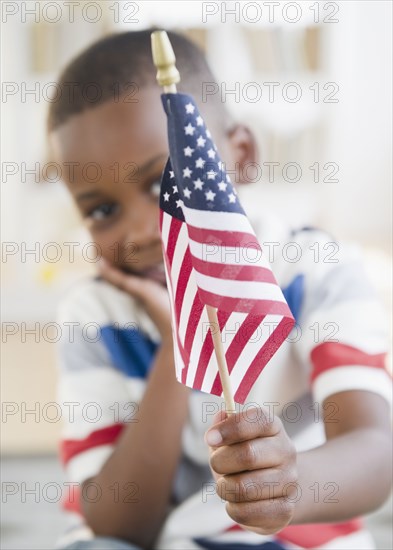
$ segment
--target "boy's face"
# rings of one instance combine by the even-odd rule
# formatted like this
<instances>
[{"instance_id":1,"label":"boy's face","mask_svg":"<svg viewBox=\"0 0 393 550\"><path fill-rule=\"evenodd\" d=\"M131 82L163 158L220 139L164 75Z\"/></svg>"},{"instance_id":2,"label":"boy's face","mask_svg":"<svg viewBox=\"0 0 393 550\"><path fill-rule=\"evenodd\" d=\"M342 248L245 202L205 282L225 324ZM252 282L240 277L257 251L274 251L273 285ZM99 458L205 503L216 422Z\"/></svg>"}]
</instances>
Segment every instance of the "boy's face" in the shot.
<instances>
[{"instance_id":1,"label":"boy's face","mask_svg":"<svg viewBox=\"0 0 393 550\"><path fill-rule=\"evenodd\" d=\"M67 186L72 195L93 239L100 248L104 258L121 269L163 281L162 256L158 220L160 177L168 156L165 115L162 108L158 89L145 89L139 95L137 103L126 103L120 98L118 102L109 101L72 117L54 131L51 137L56 157L67 169L63 170Z\"/></svg>"},{"instance_id":2,"label":"boy's face","mask_svg":"<svg viewBox=\"0 0 393 550\"><path fill-rule=\"evenodd\" d=\"M100 248L103 257L120 269L165 283L159 228L159 200L160 178L168 156L166 117L162 107L159 88L144 88L138 95L138 103L126 103L120 98L118 102L109 101L71 117L53 132L51 137L56 158L64 167L65 181L82 215L93 239ZM228 159L230 152L225 139L218 144L224 158Z\"/></svg>"}]
</instances>

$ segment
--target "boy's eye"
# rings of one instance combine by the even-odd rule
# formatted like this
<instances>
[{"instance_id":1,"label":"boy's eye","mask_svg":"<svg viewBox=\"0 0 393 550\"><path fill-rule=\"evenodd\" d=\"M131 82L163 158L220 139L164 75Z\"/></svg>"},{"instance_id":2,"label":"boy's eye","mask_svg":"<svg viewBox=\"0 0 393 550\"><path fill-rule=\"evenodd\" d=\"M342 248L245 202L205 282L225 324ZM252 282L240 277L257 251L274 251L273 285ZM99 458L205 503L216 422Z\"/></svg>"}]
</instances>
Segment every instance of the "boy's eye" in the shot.
<instances>
[{"instance_id":1,"label":"boy's eye","mask_svg":"<svg viewBox=\"0 0 393 550\"><path fill-rule=\"evenodd\" d=\"M117 211L118 205L115 203L103 203L96 207L88 213L88 217L94 220L99 221L106 219L112 215Z\"/></svg>"}]
</instances>

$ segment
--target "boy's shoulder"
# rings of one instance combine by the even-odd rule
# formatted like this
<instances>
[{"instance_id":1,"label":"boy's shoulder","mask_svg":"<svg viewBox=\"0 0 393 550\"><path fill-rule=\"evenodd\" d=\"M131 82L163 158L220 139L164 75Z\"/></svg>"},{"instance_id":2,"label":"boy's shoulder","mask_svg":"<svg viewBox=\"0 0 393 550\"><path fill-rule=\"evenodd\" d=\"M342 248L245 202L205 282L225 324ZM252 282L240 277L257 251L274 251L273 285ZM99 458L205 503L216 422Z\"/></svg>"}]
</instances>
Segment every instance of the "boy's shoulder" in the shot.
<instances>
[{"instance_id":1,"label":"boy's shoulder","mask_svg":"<svg viewBox=\"0 0 393 550\"><path fill-rule=\"evenodd\" d=\"M81 326L92 324L102 327L106 326L125 327L136 325L156 339L158 338L157 330L153 323L139 303L131 296L98 276L85 278L76 282L66 291L61 300L58 307L57 317L60 324L69 323L77 323Z\"/></svg>"},{"instance_id":2,"label":"boy's shoulder","mask_svg":"<svg viewBox=\"0 0 393 550\"><path fill-rule=\"evenodd\" d=\"M131 297L99 277L87 277L74 283L63 295L59 304L58 311L58 316L62 319L66 319L70 321L95 321L99 323L104 316L106 323L107 317L113 316L114 313L121 316L135 309L136 304Z\"/></svg>"}]
</instances>

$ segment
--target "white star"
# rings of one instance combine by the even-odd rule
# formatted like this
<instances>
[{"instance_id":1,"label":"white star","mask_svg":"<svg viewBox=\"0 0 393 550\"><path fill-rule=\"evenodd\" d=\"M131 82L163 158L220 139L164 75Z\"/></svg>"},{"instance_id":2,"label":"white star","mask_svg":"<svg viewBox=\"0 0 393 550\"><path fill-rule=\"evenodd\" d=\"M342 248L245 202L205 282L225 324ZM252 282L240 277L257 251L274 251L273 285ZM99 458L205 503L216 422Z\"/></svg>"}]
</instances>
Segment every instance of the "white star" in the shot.
<instances>
[{"instance_id":1,"label":"white star","mask_svg":"<svg viewBox=\"0 0 393 550\"><path fill-rule=\"evenodd\" d=\"M216 194L216 193L212 192L214 191L208 190L210 191L206 192L205 193L206 200L213 201Z\"/></svg>"},{"instance_id":2,"label":"white star","mask_svg":"<svg viewBox=\"0 0 393 550\"><path fill-rule=\"evenodd\" d=\"M216 155L215 151L211 148L207 151L209 158L210 158L214 159Z\"/></svg>"},{"instance_id":3,"label":"white star","mask_svg":"<svg viewBox=\"0 0 393 550\"><path fill-rule=\"evenodd\" d=\"M211 134L209 130L207 128L206 132L206 136L209 138L211 138Z\"/></svg>"},{"instance_id":4,"label":"white star","mask_svg":"<svg viewBox=\"0 0 393 550\"><path fill-rule=\"evenodd\" d=\"M193 114L195 110L195 106L191 103L187 103L189 104L185 105L187 115L188 114Z\"/></svg>"},{"instance_id":5,"label":"white star","mask_svg":"<svg viewBox=\"0 0 393 550\"><path fill-rule=\"evenodd\" d=\"M230 182L230 178L228 174L226 177L226 178L228 182Z\"/></svg>"},{"instance_id":6,"label":"white star","mask_svg":"<svg viewBox=\"0 0 393 550\"><path fill-rule=\"evenodd\" d=\"M218 163L218 168L221 170L223 170L223 163L224 162L220 161Z\"/></svg>"},{"instance_id":7,"label":"white star","mask_svg":"<svg viewBox=\"0 0 393 550\"><path fill-rule=\"evenodd\" d=\"M191 190L187 187L186 187L183 192L185 196L185 197L189 199L191 195Z\"/></svg>"},{"instance_id":8,"label":"white star","mask_svg":"<svg viewBox=\"0 0 393 550\"><path fill-rule=\"evenodd\" d=\"M188 123L188 125L184 127L185 133L187 135L191 135L192 137L195 131L195 127L190 124L192 123Z\"/></svg>"},{"instance_id":9,"label":"white star","mask_svg":"<svg viewBox=\"0 0 393 550\"><path fill-rule=\"evenodd\" d=\"M230 204L231 203L235 203L236 201L236 196L232 193L228 195L229 199Z\"/></svg>"},{"instance_id":10,"label":"white star","mask_svg":"<svg viewBox=\"0 0 393 550\"><path fill-rule=\"evenodd\" d=\"M201 136L200 135L197 139L197 145L200 147L204 147L206 142L206 139Z\"/></svg>"},{"instance_id":11,"label":"white star","mask_svg":"<svg viewBox=\"0 0 393 550\"><path fill-rule=\"evenodd\" d=\"M183 169L183 176L184 178L189 177L187 178L191 177L192 171L189 167L187 167Z\"/></svg>"},{"instance_id":12,"label":"white star","mask_svg":"<svg viewBox=\"0 0 393 550\"><path fill-rule=\"evenodd\" d=\"M218 186L221 191L225 191L227 186L227 185L228 184L223 181L222 181L218 183Z\"/></svg>"},{"instance_id":13,"label":"white star","mask_svg":"<svg viewBox=\"0 0 393 550\"><path fill-rule=\"evenodd\" d=\"M205 164L206 161L201 157L199 157L195 162L196 169L197 168L203 168Z\"/></svg>"},{"instance_id":14,"label":"white star","mask_svg":"<svg viewBox=\"0 0 393 550\"><path fill-rule=\"evenodd\" d=\"M174 195L176 193L178 193L178 189L176 185L174 186L172 186L173 191Z\"/></svg>"},{"instance_id":15,"label":"white star","mask_svg":"<svg viewBox=\"0 0 393 550\"><path fill-rule=\"evenodd\" d=\"M176 201L176 205L179 209L179 206L181 209L184 205L184 204L182 200L178 200Z\"/></svg>"},{"instance_id":16,"label":"white star","mask_svg":"<svg viewBox=\"0 0 393 550\"><path fill-rule=\"evenodd\" d=\"M163 196L164 197L164 201L166 202L170 201L169 200L170 195L166 192Z\"/></svg>"},{"instance_id":17,"label":"white star","mask_svg":"<svg viewBox=\"0 0 393 550\"><path fill-rule=\"evenodd\" d=\"M207 175L208 179L212 179L214 180L217 174L218 173L213 170L211 170L207 172Z\"/></svg>"},{"instance_id":18,"label":"white star","mask_svg":"<svg viewBox=\"0 0 393 550\"><path fill-rule=\"evenodd\" d=\"M184 155L187 157L191 157L193 152L194 152L194 149L190 148L192 147L186 146L188 147L184 148Z\"/></svg>"},{"instance_id":19,"label":"white star","mask_svg":"<svg viewBox=\"0 0 393 550\"><path fill-rule=\"evenodd\" d=\"M201 116L199 116L196 118L197 126L202 126L203 124L203 120Z\"/></svg>"},{"instance_id":20,"label":"white star","mask_svg":"<svg viewBox=\"0 0 393 550\"><path fill-rule=\"evenodd\" d=\"M175 177L174 175L174 171L169 171L170 177L171 179Z\"/></svg>"},{"instance_id":21,"label":"white star","mask_svg":"<svg viewBox=\"0 0 393 550\"><path fill-rule=\"evenodd\" d=\"M204 183L199 177L198 179L193 181L194 185L194 188L197 189L202 190L202 188L204 184Z\"/></svg>"}]
</instances>

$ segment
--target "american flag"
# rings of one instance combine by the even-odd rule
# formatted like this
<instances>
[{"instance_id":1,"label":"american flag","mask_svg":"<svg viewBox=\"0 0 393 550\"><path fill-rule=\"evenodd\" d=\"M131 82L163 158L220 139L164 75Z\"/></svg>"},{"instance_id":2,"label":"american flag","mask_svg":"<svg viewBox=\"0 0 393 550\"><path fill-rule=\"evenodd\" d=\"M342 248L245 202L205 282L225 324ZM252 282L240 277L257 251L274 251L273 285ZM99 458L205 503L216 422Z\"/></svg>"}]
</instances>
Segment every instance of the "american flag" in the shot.
<instances>
[{"instance_id":1,"label":"american flag","mask_svg":"<svg viewBox=\"0 0 393 550\"><path fill-rule=\"evenodd\" d=\"M237 193L228 176L207 128L192 98L184 94L162 94L162 101L168 120L168 133L170 156L163 174L160 193L160 226L167 282L171 305L176 373L177 379L188 386L215 395L222 395L222 388L215 355L211 330L217 329L209 324L205 304L217 308L217 317L235 401L242 404L265 366L286 338L295 323L293 317L240 203Z\"/></svg>"}]
</instances>

